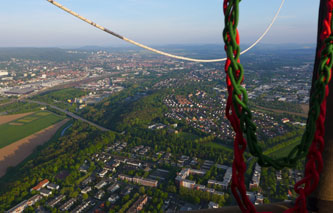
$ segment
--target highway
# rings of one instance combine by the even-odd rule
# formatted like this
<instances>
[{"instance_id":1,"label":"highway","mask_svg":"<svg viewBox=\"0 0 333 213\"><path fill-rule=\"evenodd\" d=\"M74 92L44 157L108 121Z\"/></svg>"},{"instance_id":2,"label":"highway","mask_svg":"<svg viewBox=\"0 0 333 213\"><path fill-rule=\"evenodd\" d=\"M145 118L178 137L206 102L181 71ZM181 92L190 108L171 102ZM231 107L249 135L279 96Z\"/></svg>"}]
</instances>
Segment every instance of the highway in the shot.
<instances>
[{"instance_id":1,"label":"highway","mask_svg":"<svg viewBox=\"0 0 333 213\"><path fill-rule=\"evenodd\" d=\"M79 85L83 83L87 83L92 81L96 81L104 78L111 77L115 75L119 74L119 72L112 72L114 73L110 73L99 76L94 77L90 77L77 80L75 80L63 83L62 84L51 87L40 89L42 90L35 91L29 94L23 95L22 95L17 99L19 100L23 100L30 97L51 91L67 88L72 88Z\"/></svg>"},{"instance_id":2,"label":"highway","mask_svg":"<svg viewBox=\"0 0 333 213\"><path fill-rule=\"evenodd\" d=\"M85 119L77 115L66 110L60 108L56 106L46 103L43 102L30 100L24 99L19 101L26 102L35 103L37 104L44 105L57 110L64 113L68 116L69 116L73 118L89 124L101 130L102 131L110 131L110 130L92 122Z\"/></svg>"},{"instance_id":3,"label":"highway","mask_svg":"<svg viewBox=\"0 0 333 213\"><path fill-rule=\"evenodd\" d=\"M93 126L94 126L102 131L110 131L110 130L92 122L85 119L75 114L50 104L42 102L30 100L28 98L38 95L42 93L59 89L74 87L81 84L81 83L85 83L93 81L97 81L97 80L113 76L119 74L119 72L112 72L114 73L110 73L103 75L94 77L84 78L79 80L67 82L53 87L47 88L25 95L20 96L17 100L14 100L10 102L2 104L0 106L10 104L17 101L27 102L41 104L39 105L44 105L62 112L69 116L73 118L89 124Z\"/></svg>"}]
</instances>

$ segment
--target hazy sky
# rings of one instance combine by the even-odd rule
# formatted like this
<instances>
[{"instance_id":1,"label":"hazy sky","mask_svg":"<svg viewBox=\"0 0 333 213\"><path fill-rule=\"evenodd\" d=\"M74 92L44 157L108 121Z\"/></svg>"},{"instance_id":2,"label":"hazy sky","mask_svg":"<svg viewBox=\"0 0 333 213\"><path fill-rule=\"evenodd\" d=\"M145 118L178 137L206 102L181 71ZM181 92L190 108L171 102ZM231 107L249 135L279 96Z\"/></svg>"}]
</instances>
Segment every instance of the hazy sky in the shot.
<instances>
[{"instance_id":1,"label":"hazy sky","mask_svg":"<svg viewBox=\"0 0 333 213\"><path fill-rule=\"evenodd\" d=\"M98 23L122 35L146 44L156 45L179 44L214 44L223 42L221 35L223 28L222 0L58 0L61 4ZM89 45L110 46L122 46L123 42L71 16L52 5L45 0L1 0L0 15L0 47L11 47L33 46L42 47L76 47ZM276 23L262 43L315 43L317 26L317 16L319 4L319 0L287 0ZM265 29L270 22L282 0L242 0L240 6L240 23L239 28L241 36L241 42L245 44L253 42Z\"/></svg>"}]
</instances>

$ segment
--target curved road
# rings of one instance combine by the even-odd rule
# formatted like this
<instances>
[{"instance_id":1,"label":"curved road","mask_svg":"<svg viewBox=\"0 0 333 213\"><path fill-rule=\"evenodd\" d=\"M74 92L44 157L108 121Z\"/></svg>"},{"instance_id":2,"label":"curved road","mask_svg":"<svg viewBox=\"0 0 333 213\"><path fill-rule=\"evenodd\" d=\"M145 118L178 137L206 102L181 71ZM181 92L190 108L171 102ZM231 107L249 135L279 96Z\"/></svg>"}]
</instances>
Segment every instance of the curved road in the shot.
<instances>
[{"instance_id":1,"label":"curved road","mask_svg":"<svg viewBox=\"0 0 333 213\"><path fill-rule=\"evenodd\" d=\"M57 110L60 111L73 118L89 124L101 130L102 131L110 131L110 130L92 122L85 119L77 115L66 110L60 108L56 106L48 104L43 102L30 100L25 99L23 100L19 100L22 101L44 105Z\"/></svg>"}]
</instances>

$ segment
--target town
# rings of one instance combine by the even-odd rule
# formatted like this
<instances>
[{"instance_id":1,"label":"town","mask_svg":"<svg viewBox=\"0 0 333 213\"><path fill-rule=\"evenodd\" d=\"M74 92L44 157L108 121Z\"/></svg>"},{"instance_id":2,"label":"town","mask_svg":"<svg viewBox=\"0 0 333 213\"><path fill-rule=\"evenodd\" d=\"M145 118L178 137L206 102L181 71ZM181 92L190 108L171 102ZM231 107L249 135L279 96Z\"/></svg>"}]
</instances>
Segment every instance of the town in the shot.
<instances>
[{"instance_id":1,"label":"town","mask_svg":"<svg viewBox=\"0 0 333 213\"><path fill-rule=\"evenodd\" d=\"M43 211L47 210L52 211L56 209L61 211L80 212L103 212L109 208L114 209L119 205L118 212L139 212L144 209L144 206L158 198L150 189L155 189L163 193L163 201L158 209L165 212L185 211L191 209L198 209L217 208L223 206L228 202L230 194L230 186L232 174L232 167L225 165L217 164L209 160L194 158L182 155L177 157L174 162L175 168L170 170L164 168L162 159L168 161L171 157L170 153L161 152L157 153L150 151L149 147L139 146L129 149L126 142L117 142L107 147L104 151L90 155L88 159L78 169L82 177L76 181L77 188L74 188L73 192L69 194L63 192L64 185L52 183L47 179L42 180L36 185L30 189L31 197L21 202L5 212L22 212L27 208L39 203L38 211ZM257 163L252 172L252 178L248 186L249 188L248 195L254 204L259 205L264 203L263 195L257 190L260 186L261 168ZM172 186L181 189L196 191L208 194L210 201L203 205L193 204L183 199ZM288 178L296 181L301 178L301 174L290 170L290 176ZM61 172L57 175L60 180L65 180L66 176L66 172ZM277 180L282 181L281 172L277 172L276 176ZM114 151L121 155L113 155ZM152 160L157 156L155 162ZM127 155L132 157L123 157Z\"/></svg>"},{"instance_id":2,"label":"town","mask_svg":"<svg viewBox=\"0 0 333 213\"><path fill-rule=\"evenodd\" d=\"M17 104L20 109L25 107L26 101L36 101L61 108L112 130L116 135L116 139L108 139L108 133L96 132L78 121L74 121L64 129L57 143L50 143L54 150L61 149L70 156L62 162L54 160L54 156L47 158L48 166L56 164L47 175L30 174L23 197L10 200L10 208L6 207L5 212L46 212L66 211L71 212L171 212L224 207L222 206L237 205L231 194L233 143L234 133L225 116L227 91L221 63L211 65L189 62L182 62L132 50L121 51L89 50L61 50L64 58L72 57L71 61L63 59L56 60L12 58L0 61L0 89L1 101ZM306 107L310 85L312 63L305 61L291 65L277 65L271 70L254 70L261 64L266 63L268 59L259 51L257 63L244 63L247 70L243 86L248 90L253 119L258 128L257 137L266 154L273 156L279 156L297 145L306 122ZM247 166L246 177L247 194L252 202L257 205L274 201L293 200L296 195L291 185L302 177L302 167L277 171L259 166L247 152L245 156ZM1 115L11 114L13 109L3 106L0 110ZM96 137L106 134L100 146L90 134ZM49 110L56 114L60 112L42 104L38 109ZM72 136L81 135L78 140L72 140L67 134ZM41 166L39 161L32 161L37 165L30 168ZM46 152L49 148L43 148L41 153Z\"/></svg>"}]
</instances>

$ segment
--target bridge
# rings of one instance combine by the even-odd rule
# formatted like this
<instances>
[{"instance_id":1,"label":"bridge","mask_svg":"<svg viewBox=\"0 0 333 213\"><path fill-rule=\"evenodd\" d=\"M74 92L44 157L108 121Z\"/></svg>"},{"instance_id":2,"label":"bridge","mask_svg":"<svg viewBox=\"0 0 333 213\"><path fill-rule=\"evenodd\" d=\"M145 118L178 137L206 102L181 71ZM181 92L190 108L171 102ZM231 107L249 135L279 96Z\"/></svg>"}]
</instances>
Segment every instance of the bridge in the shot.
<instances>
[{"instance_id":1,"label":"bridge","mask_svg":"<svg viewBox=\"0 0 333 213\"><path fill-rule=\"evenodd\" d=\"M87 120L81 117L80 116L68 111L53 105L46 103L38 101L31 100L25 99L21 100L20 101L26 102L33 103L46 106L59 111L64 113L68 116L86 123L91 125L102 131L110 131L110 130L101 126L97 124Z\"/></svg>"}]
</instances>

